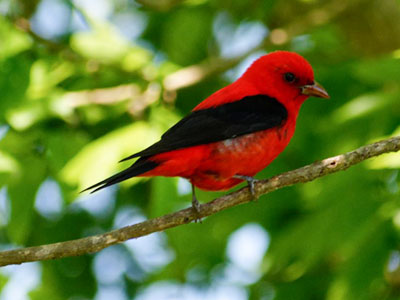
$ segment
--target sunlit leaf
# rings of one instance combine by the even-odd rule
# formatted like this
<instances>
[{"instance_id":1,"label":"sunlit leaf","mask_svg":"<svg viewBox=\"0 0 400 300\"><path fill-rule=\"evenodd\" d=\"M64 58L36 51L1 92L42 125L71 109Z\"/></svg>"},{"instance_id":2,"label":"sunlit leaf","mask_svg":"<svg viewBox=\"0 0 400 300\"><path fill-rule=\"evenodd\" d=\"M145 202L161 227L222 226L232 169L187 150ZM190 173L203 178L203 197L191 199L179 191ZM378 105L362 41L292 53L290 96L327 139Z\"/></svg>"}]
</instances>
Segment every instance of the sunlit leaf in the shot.
<instances>
[{"instance_id":1,"label":"sunlit leaf","mask_svg":"<svg viewBox=\"0 0 400 300\"><path fill-rule=\"evenodd\" d=\"M18 162L16 161L14 157L13 157L7 153L2 151L0 151L0 173L11 173L18 172L19 166Z\"/></svg>"},{"instance_id":2,"label":"sunlit leaf","mask_svg":"<svg viewBox=\"0 0 400 300\"><path fill-rule=\"evenodd\" d=\"M27 49L32 46L32 41L27 34L22 32L23 31L18 30L8 22L7 22L2 15L0 18L0 35L1 39L0 46L0 60L2 60L19 53Z\"/></svg>"},{"instance_id":3,"label":"sunlit leaf","mask_svg":"<svg viewBox=\"0 0 400 300\"><path fill-rule=\"evenodd\" d=\"M108 63L116 62L128 54L130 47L129 43L112 27L109 24L93 23L93 30L89 32L81 32L74 34L71 40L71 47L86 57Z\"/></svg>"},{"instance_id":4,"label":"sunlit leaf","mask_svg":"<svg viewBox=\"0 0 400 300\"><path fill-rule=\"evenodd\" d=\"M155 141L159 135L158 131L153 129L145 123L141 122L136 122L135 124L116 130L98 139L84 147L62 170L61 175L65 181L82 189L112 175L118 168L126 167L128 163L118 166L119 160L141 150Z\"/></svg>"},{"instance_id":5,"label":"sunlit leaf","mask_svg":"<svg viewBox=\"0 0 400 300\"><path fill-rule=\"evenodd\" d=\"M397 105L398 93L377 92L379 93L362 95L350 101L344 105L334 112L332 117L334 122L341 123L354 119L360 118L375 112L380 109L384 108L388 108Z\"/></svg>"},{"instance_id":6,"label":"sunlit leaf","mask_svg":"<svg viewBox=\"0 0 400 300\"><path fill-rule=\"evenodd\" d=\"M397 153L390 153L374 158L374 159L367 162L367 166L372 169L400 169L400 153L396 152ZM394 136L400 136L400 127L391 135ZM376 139L378 140L383 139L388 137L380 137Z\"/></svg>"}]
</instances>

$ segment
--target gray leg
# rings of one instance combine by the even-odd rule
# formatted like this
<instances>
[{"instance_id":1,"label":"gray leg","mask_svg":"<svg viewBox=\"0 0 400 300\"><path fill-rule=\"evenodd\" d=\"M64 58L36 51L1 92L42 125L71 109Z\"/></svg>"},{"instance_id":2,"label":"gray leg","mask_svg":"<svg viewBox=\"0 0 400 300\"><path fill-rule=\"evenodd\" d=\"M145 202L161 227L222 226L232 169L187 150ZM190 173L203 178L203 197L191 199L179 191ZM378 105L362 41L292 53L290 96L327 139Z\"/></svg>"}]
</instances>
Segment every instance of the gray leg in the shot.
<instances>
[{"instance_id":1,"label":"gray leg","mask_svg":"<svg viewBox=\"0 0 400 300\"><path fill-rule=\"evenodd\" d=\"M232 177L243 180L246 180L249 187L251 193L254 199L256 199L258 198L255 191L255 182L259 181L258 180L250 176L242 175L237 174Z\"/></svg>"},{"instance_id":2,"label":"gray leg","mask_svg":"<svg viewBox=\"0 0 400 300\"><path fill-rule=\"evenodd\" d=\"M200 209L200 204L197 199L195 193L195 188L193 184L192 185L192 207L194 211L197 216L196 216L195 221L197 224L198 220L201 224Z\"/></svg>"}]
</instances>

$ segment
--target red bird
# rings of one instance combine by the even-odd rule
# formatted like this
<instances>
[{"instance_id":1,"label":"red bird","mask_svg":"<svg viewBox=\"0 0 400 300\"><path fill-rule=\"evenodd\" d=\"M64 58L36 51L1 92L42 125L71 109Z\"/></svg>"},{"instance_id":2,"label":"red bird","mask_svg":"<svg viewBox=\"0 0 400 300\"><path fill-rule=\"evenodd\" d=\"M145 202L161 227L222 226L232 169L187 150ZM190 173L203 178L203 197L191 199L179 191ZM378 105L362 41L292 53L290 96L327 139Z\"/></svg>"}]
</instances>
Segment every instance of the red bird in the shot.
<instances>
[{"instance_id":1,"label":"red bird","mask_svg":"<svg viewBox=\"0 0 400 300\"><path fill-rule=\"evenodd\" d=\"M195 211L199 213L199 205L194 192L194 186L204 190L226 190L246 180L254 197L254 175L270 164L285 148L294 134L297 116L301 105L310 96L329 98L328 94L322 86L315 82L312 67L304 58L295 53L284 51L276 51L261 57L254 62L241 77L231 84L214 93L194 108L192 112L181 120L162 135L161 140L147 148L122 160L123 161L139 157L130 167L86 189L87 190L97 188L93 192L135 176L145 177L158 176L179 176L187 179L191 182L193 191L192 206Z\"/></svg>"}]
</instances>

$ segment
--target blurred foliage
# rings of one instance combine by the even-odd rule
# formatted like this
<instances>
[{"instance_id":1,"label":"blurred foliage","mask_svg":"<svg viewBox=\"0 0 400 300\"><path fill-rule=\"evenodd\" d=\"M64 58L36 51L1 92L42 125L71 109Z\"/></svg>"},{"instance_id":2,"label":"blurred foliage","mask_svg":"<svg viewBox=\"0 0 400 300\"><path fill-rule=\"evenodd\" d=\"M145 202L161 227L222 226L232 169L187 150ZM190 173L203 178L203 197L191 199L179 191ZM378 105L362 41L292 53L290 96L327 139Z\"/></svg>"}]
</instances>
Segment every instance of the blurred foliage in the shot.
<instances>
[{"instance_id":1,"label":"blurred foliage","mask_svg":"<svg viewBox=\"0 0 400 300\"><path fill-rule=\"evenodd\" d=\"M2 249L57 242L103 232L190 206L190 188L183 180L174 178L134 179L91 196L78 194L79 190L108 176L127 165L117 161L155 142L164 131L208 95L232 81L259 55L277 49L297 50L312 63L317 78L331 94L331 100L309 99L302 109L293 141L280 157L257 177L263 178L347 151L378 139L400 134L400 2L395 0L268 0L229 1L211 0L119 0L115 1L65 0L0 0L0 238ZM236 207L206 219L202 225L191 224L112 247L93 255L0 269L1 299L18 299L11 295L27 293L30 299L341 299L398 299L400 295L400 191L400 154L390 154L360 164L346 171L305 184L283 189L263 197L260 202ZM222 194L199 191L198 196L204 203Z\"/></svg>"}]
</instances>

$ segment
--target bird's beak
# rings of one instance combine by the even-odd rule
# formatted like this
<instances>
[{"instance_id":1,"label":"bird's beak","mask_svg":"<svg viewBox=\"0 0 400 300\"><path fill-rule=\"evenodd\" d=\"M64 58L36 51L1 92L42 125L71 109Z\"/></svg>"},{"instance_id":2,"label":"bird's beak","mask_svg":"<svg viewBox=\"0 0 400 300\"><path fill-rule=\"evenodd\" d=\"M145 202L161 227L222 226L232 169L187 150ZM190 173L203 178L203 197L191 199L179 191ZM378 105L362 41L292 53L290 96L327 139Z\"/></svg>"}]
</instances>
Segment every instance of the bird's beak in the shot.
<instances>
[{"instance_id":1,"label":"bird's beak","mask_svg":"<svg viewBox=\"0 0 400 300\"><path fill-rule=\"evenodd\" d=\"M311 85L305 85L301 87L301 93L305 95L323 98L329 99L330 97L326 90L318 83L317 82L313 82L315 83Z\"/></svg>"}]
</instances>

